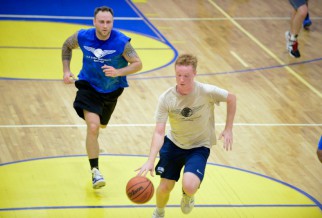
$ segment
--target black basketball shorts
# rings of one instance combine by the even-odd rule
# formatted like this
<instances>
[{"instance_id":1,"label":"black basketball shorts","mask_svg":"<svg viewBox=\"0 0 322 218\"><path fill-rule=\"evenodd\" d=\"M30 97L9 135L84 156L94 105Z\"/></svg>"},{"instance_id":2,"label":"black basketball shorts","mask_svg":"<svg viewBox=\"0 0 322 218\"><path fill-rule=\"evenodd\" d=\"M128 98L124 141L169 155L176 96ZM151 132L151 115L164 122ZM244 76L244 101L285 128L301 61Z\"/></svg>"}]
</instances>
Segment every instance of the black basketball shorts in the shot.
<instances>
[{"instance_id":1,"label":"black basketball shorts","mask_svg":"<svg viewBox=\"0 0 322 218\"><path fill-rule=\"evenodd\" d=\"M84 110L98 114L100 118L100 125L107 125L114 110L117 103L117 99L123 92L124 88L120 88L110 93L100 93L95 90L87 81L83 80L79 80L74 83L78 90L76 96L73 106L79 116L84 119Z\"/></svg>"}]
</instances>

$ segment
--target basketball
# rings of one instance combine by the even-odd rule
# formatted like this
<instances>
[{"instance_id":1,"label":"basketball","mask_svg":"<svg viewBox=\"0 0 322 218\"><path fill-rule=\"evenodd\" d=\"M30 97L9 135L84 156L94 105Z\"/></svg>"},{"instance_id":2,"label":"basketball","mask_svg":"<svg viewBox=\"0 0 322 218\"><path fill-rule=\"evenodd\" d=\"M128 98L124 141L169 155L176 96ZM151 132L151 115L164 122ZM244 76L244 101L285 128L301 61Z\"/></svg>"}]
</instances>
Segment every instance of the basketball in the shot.
<instances>
[{"instance_id":1,"label":"basketball","mask_svg":"<svg viewBox=\"0 0 322 218\"><path fill-rule=\"evenodd\" d=\"M126 186L126 193L129 199L130 200L134 203L139 204L143 204L149 201L153 196L154 192L154 188L153 184L147 177L141 176L137 176L132 178L128 181L128 182Z\"/></svg>"}]
</instances>

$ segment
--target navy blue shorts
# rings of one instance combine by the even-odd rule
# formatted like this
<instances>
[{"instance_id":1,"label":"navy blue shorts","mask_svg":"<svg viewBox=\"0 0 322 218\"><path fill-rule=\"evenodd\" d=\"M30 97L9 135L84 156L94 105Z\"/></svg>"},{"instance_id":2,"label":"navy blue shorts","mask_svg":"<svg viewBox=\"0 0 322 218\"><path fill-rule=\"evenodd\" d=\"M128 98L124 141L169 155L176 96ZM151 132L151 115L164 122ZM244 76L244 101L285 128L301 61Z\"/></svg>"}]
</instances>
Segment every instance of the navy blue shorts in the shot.
<instances>
[{"instance_id":1,"label":"navy blue shorts","mask_svg":"<svg viewBox=\"0 0 322 218\"><path fill-rule=\"evenodd\" d=\"M75 85L78 89L75 100L73 106L79 116L84 119L84 114L83 110L85 110L98 114L100 118L100 124L107 125L114 110L117 103L117 99L123 93L124 87L110 93L100 93L95 90L87 81L81 80L75 81Z\"/></svg>"},{"instance_id":2,"label":"navy blue shorts","mask_svg":"<svg viewBox=\"0 0 322 218\"><path fill-rule=\"evenodd\" d=\"M206 147L201 147L189 149L182 149L177 146L169 139L165 136L163 145L160 151L160 159L158 163L155 168L156 174L161 176L161 178L166 178L166 179L178 181L180 177L181 170L184 166L184 172L190 172L194 174L199 177L200 181L202 181L205 173L205 169L208 157L210 153L210 149Z\"/></svg>"},{"instance_id":3,"label":"navy blue shorts","mask_svg":"<svg viewBox=\"0 0 322 218\"><path fill-rule=\"evenodd\" d=\"M295 10L296 10L301 6L308 3L307 2L306 0L289 0L290 4L292 5Z\"/></svg>"}]
</instances>

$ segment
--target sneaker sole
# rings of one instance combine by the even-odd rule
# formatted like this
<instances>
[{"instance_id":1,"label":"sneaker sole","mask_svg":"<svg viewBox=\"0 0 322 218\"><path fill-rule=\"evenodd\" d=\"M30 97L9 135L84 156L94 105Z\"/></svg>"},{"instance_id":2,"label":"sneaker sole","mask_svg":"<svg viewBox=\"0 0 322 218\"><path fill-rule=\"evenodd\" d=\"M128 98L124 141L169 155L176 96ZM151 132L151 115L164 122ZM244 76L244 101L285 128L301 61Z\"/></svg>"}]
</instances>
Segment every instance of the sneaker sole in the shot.
<instances>
[{"instance_id":1,"label":"sneaker sole","mask_svg":"<svg viewBox=\"0 0 322 218\"><path fill-rule=\"evenodd\" d=\"M310 26L312 25L305 25L302 27L306 30L310 30Z\"/></svg>"},{"instance_id":2,"label":"sneaker sole","mask_svg":"<svg viewBox=\"0 0 322 218\"><path fill-rule=\"evenodd\" d=\"M102 188L103 187L107 184L106 183L105 181L98 181L97 183L93 184L93 188L96 189Z\"/></svg>"},{"instance_id":3,"label":"sneaker sole","mask_svg":"<svg viewBox=\"0 0 322 218\"><path fill-rule=\"evenodd\" d=\"M180 207L181 205L181 210L183 214L189 214L194 208L194 201L193 204L191 207L187 208L182 206L182 201L181 203Z\"/></svg>"},{"instance_id":4,"label":"sneaker sole","mask_svg":"<svg viewBox=\"0 0 322 218\"><path fill-rule=\"evenodd\" d=\"M300 56L296 57L297 56L292 55L292 53L288 52L291 57L294 58L300 58Z\"/></svg>"}]
</instances>

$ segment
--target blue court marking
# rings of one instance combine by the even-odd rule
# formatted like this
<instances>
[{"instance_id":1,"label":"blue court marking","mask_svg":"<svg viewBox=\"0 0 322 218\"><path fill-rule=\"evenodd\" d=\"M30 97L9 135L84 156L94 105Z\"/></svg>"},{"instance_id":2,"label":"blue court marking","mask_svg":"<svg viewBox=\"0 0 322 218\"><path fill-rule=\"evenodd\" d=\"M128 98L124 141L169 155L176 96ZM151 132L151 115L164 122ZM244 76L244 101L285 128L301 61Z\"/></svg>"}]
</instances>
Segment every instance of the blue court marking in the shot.
<instances>
[{"instance_id":1,"label":"blue court marking","mask_svg":"<svg viewBox=\"0 0 322 218\"><path fill-rule=\"evenodd\" d=\"M292 66L306 64L322 61L322 58L317 58L315 59L302 61L300 62L296 62L288 64L279 65L263 67L246 69L229 71L222 72L218 72L202 74L198 74L196 75L197 77L206 76L217 76L222 75L237 74L250 73L258 71L263 71L273 69L283 68L287 66ZM132 77L141 74L143 74L155 71L164 67L164 66L151 70L133 75L128 75L128 80L141 80L158 79L171 78L175 78L175 76L151 76L136 78ZM4 78L0 77L0 79L9 80L29 80L50 81L55 81L55 80L41 79L30 79L10 78ZM171 64L170 62L168 65ZM57 80L57 81L61 81L59 80Z\"/></svg>"},{"instance_id":2,"label":"blue court marking","mask_svg":"<svg viewBox=\"0 0 322 218\"><path fill-rule=\"evenodd\" d=\"M0 20L38 21L61 22L65 23L78 24L93 26L93 16L95 8L104 5L111 7L114 11L114 29L124 30L152 38L166 44L174 53L173 59L168 63L162 66L158 66L156 70L172 64L177 57L178 53L174 46L162 35L158 29L154 27L152 23L138 9L132 1L128 0L121 0L104 2L98 1L78 0L76 3L72 1L63 1L49 0L45 2L41 0L35 0L31 1L19 0L14 1L10 0L1 0L0 15ZM2 46L1 48L26 48L30 49L30 47L16 47ZM45 49L62 49L60 48L42 48ZM136 75L153 71L152 69L151 71L138 73ZM139 50L143 48L135 48ZM147 50L150 48L145 48L143 49ZM35 49L42 49L40 48L32 48Z\"/></svg>"},{"instance_id":3,"label":"blue court marking","mask_svg":"<svg viewBox=\"0 0 322 218\"><path fill-rule=\"evenodd\" d=\"M98 209L96 208L103 209L107 209L128 208L155 208L155 204L136 205L132 204L130 205L114 205L92 206L52 206L30 207L8 208L0 208L0 212L3 211L12 211L31 210L45 210L66 209ZM199 205L201 204L193 206L196 208L248 208L269 207L289 208L296 207L316 207L316 205L304 205L298 204L290 205L286 204L280 205L268 204L246 205L245 204L239 205L210 205L212 204L206 205ZM176 205L170 204L172 205L167 205L167 207L174 208L179 208L182 206L178 205Z\"/></svg>"},{"instance_id":4,"label":"blue court marking","mask_svg":"<svg viewBox=\"0 0 322 218\"><path fill-rule=\"evenodd\" d=\"M0 7L0 20L29 20L60 22L92 25L93 13L94 8L104 4L86 0L79 0L76 5L68 1L62 1L58 2L54 0L48 0L44 5L42 0L25 1L21 0L14 1L10 0L0 0L2 7ZM113 8L115 13L115 18L114 27L118 29L123 29L156 39L168 45L174 52L174 58L167 64L148 71L130 75L128 77L129 80L162 79L163 78L173 78L176 76L157 76L137 78L132 78L133 76L145 74L156 71L173 63L178 55L177 50L167 40L137 8L131 0L120 0L116 1L109 1L107 5ZM255 68L221 72L217 73L213 72L202 74L197 74L197 76L212 76L242 73L248 73L263 70L267 70L289 66L311 63L321 61L322 58L315 58L317 59L308 60L294 63L279 65ZM0 46L0 48L9 48L30 49L30 47L18 47ZM62 49L60 48L47 47L49 48L32 48L35 49ZM20 78L0 78L3 79L15 80ZM23 79L26 80L39 80L37 79ZM143 48L135 48L139 50ZM92 8L92 10L87 9ZM148 48L143 49L147 50Z\"/></svg>"},{"instance_id":5,"label":"blue court marking","mask_svg":"<svg viewBox=\"0 0 322 218\"><path fill-rule=\"evenodd\" d=\"M205 76L215 76L219 75L236 74L249 73L259 71L263 71L273 69L283 68L288 66L292 66L306 64L322 61L322 58L317 58L315 59L307 60L303 61L286 64L271 66L255 68L251 68L247 69L236 70L230 71L209 73L199 74L197 73L196 77ZM136 78L130 78L136 75L130 75L129 74L128 79L135 80L155 79L171 78L175 78L175 76L155 76Z\"/></svg>"},{"instance_id":6,"label":"blue court marking","mask_svg":"<svg viewBox=\"0 0 322 218\"><path fill-rule=\"evenodd\" d=\"M152 25L148 21L144 16L131 1L127 0L109 1L105 3L101 1L78 0L77 2L69 1L63 1L49 0L45 2L41 0L34 0L30 1L18 0L14 1L10 0L1 0L0 16L0 20L11 20L34 21L47 21L80 24L93 26L93 19L94 9L99 6L106 5L113 8L115 18L114 27L116 28L125 29L130 31L142 33L158 39L166 43L167 41L157 29Z\"/></svg>"},{"instance_id":7,"label":"blue court marking","mask_svg":"<svg viewBox=\"0 0 322 218\"><path fill-rule=\"evenodd\" d=\"M195 207L213 207L220 208L227 207L231 208L258 207L318 207L322 212L322 204L312 196L300 189L294 186L282 181L259 173L239 168L208 162L207 165L210 165L227 168L235 170L241 171L263 177L291 188L307 197L316 204L236 204L203 204L195 205ZM134 208L132 207L148 208L155 207L155 204L147 204L143 205L111 205L89 206L50 206L28 207L6 208L0 208L0 211L30 210L35 210L58 209L82 209L105 208ZM34 158L4 163L1 163L0 166L2 166L19 163L46 159L65 158L70 158L85 157L88 155L82 154L77 155L54 156ZM99 154L102 156L110 156L133 157L149 157L145 155L119 154ZM167 205L167 207L180 207L180 205Z\"/></svg>"}]
</instances>

